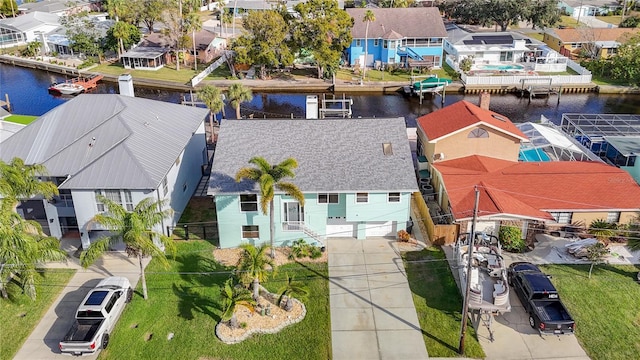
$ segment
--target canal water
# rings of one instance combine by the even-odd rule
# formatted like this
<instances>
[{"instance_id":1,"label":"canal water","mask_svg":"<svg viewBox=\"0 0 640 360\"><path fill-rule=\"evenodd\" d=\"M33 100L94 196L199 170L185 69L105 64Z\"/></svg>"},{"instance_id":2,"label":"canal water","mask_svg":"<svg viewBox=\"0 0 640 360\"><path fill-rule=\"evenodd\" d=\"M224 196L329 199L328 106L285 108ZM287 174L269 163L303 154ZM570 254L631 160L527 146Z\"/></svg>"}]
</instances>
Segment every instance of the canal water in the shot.
<instances>
[{"instance_id":1,"label":"canal water","mask_svg":"<svg viewBox=\"0 0 640 360\"><path fill-rule=\"evenodd\" d=\"M589 93L585 94L563 94L558 105L556 95L546 99L535 99L529 102L528 98L520 98L514 94L492 95L490 109L508 117L514 122L539 121L541 114L558 124L563 113L615 113L640 114L640 95L630 95L618 94L612 95ZM51 83L65 80L64 75L0 64L0 97L4 99L4 95L8 93L14 113L39 116L71 98L57 97L49 94L47 89ZM399 93L386 95L378 94L367 95L357 94L345 94L353 99L353 117L405 117L408 126L415 126L415 118L442 108L440 97L426 98L421 105L417 98L409 98ZM305 117L305 99L307 94L267 93L255 93L252 102L243 104L242 111L243 117L253 114L254 118L288 118L292 116L300 118ZM170 102L179 103L185 94L181 92L137 87L135 91L136 96ZM478 95L446 94L444 107L463 99L478 104ZM91 93L118 93L118 84L102 83ZM225 111L229 118L235 118L235 111L228 105Z\"/></svg>"}]
</instances>

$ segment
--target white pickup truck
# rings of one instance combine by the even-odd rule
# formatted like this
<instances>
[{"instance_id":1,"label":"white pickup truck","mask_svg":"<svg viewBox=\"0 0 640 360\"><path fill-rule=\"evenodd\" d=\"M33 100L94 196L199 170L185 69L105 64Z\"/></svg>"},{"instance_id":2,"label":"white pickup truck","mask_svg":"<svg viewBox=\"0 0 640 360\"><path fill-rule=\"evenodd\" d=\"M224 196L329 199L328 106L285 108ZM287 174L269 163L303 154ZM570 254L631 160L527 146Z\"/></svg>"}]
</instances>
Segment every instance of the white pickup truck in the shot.
<instances>
[{"instance_id":1,"label":"white pickup truck","mask_svg":"<svg viewBox=\"0 0 640 360\"><path fill-rule=\"evenodd\" d=\"M109 340L109 336L124 308L126 303L130 302L133 294L129 280L124 277L109 277L99 282L97 286L88 293L76 311L75 322L59 345L60 352L78 356L86 354L92 354L99 350L107 347Z\"/></svg>"}]
</instances>

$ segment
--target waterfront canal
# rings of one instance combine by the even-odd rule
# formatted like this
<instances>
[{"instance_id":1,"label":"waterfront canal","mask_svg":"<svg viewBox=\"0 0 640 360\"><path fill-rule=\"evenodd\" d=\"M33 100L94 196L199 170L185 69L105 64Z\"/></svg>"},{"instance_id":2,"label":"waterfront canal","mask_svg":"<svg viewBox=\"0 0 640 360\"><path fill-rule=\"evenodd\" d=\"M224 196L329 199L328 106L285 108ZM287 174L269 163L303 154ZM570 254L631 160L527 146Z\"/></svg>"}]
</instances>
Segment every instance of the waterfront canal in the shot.
<instances>
[{"instance_id":1,"label":"waterfront canal","mask_svg":"<svg viewBox=\"0 0 640 360\"><path fill-rule=\"evenodd\" d=\"M490 109L507 116L514 122L539 121L541 114L557 123L563 113L640 113L640 95L608 94L584 93L586 94L563 94L558 105L556 96L546 99L535 99L529 103L528 98L520 98L513 94L492 95ZM4 98L4 94L8 94L15 114L41 115L71 98L55 97L49 94L47 89L52 82L65 80L64 76L43 71L0 64L0 97ZM421 106L417 98L408 98L399 93L386 95L378 94L345 94L353 99L353 117L405 117L408 126L415 126L415 118L442 108L440 97L426 99ZM255 93L252 102L243 104L242 113L245 117L251 113L256 118L288 118L292 115L297 118L305 117L305 94L269 93ZM184 92L162 90L139 87L135 89L136 96L177 103L181 101ZM478 95L447 94L445 98L445 106L463 99L478 104ZM111 83L102 83L91 93L118 93L118 85ZM235 111L228 106L225 113L231 117L235 117Z\"/></svg>"}]
</instances>

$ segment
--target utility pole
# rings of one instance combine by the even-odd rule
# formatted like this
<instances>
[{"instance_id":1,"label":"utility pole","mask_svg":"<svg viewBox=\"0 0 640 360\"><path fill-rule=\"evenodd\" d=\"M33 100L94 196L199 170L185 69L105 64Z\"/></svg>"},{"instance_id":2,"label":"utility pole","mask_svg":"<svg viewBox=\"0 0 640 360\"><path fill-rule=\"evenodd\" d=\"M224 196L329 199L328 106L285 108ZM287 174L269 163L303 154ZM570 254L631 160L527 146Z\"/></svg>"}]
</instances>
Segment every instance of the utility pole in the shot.
<instances>
[{"instance_id":1,"label":"utility pole","mask_svg":"<svg viewBox=\"0 0 640 360\"><path fill-rule=\"evenodd\" d=\"M465 295L463 301L463 305L462 318L459 347L459 354L464 354L464 346L467 324L467 316L469 305L470 288L471 264L475 235L475 230L477 218L479 202L479 196L480 194L477 185L475 187L475 199L473 213L473 217L468 245L468 261L466 274Z\"/></svg>"}]
</instances>

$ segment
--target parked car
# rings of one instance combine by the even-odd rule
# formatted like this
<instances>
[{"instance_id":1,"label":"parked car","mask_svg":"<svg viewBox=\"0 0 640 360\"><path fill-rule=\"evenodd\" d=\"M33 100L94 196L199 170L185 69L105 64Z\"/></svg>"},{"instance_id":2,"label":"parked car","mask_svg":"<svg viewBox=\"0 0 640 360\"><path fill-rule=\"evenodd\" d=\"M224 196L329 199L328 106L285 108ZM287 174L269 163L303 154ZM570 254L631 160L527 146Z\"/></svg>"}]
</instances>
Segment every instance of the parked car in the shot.
<instances>
[{"instance_id":1,"label":"parked car","mask_svg":"<svg viewBox=\"0 0 640 360\"><path fill-rule=\"evenodd\" d=\"M510 265L508 269L507 275L508 282L513 288L525 309L529 315L529 322L531 327L538 330L542 334L573 334L575 330L575 323L568 311L563 304L557 291L547 275L542 272L536 265L526 262L515 262Z\"/></svg>"},{"instance_id":2,"label":"parked car","mask_svg":"<svg viewBox=\"0 0 640 360\"><path fill-rule=\"evenodd\" d=\"M74 323L59 345L60 352L80 356L86 354L92 354L101 349L105 349L109 342L109 336L127 303L131 301L133 292L129 280L124 277L109 277L99 282L97 286L88 293L77 309Z\"/></svg>"}]
</instances>

